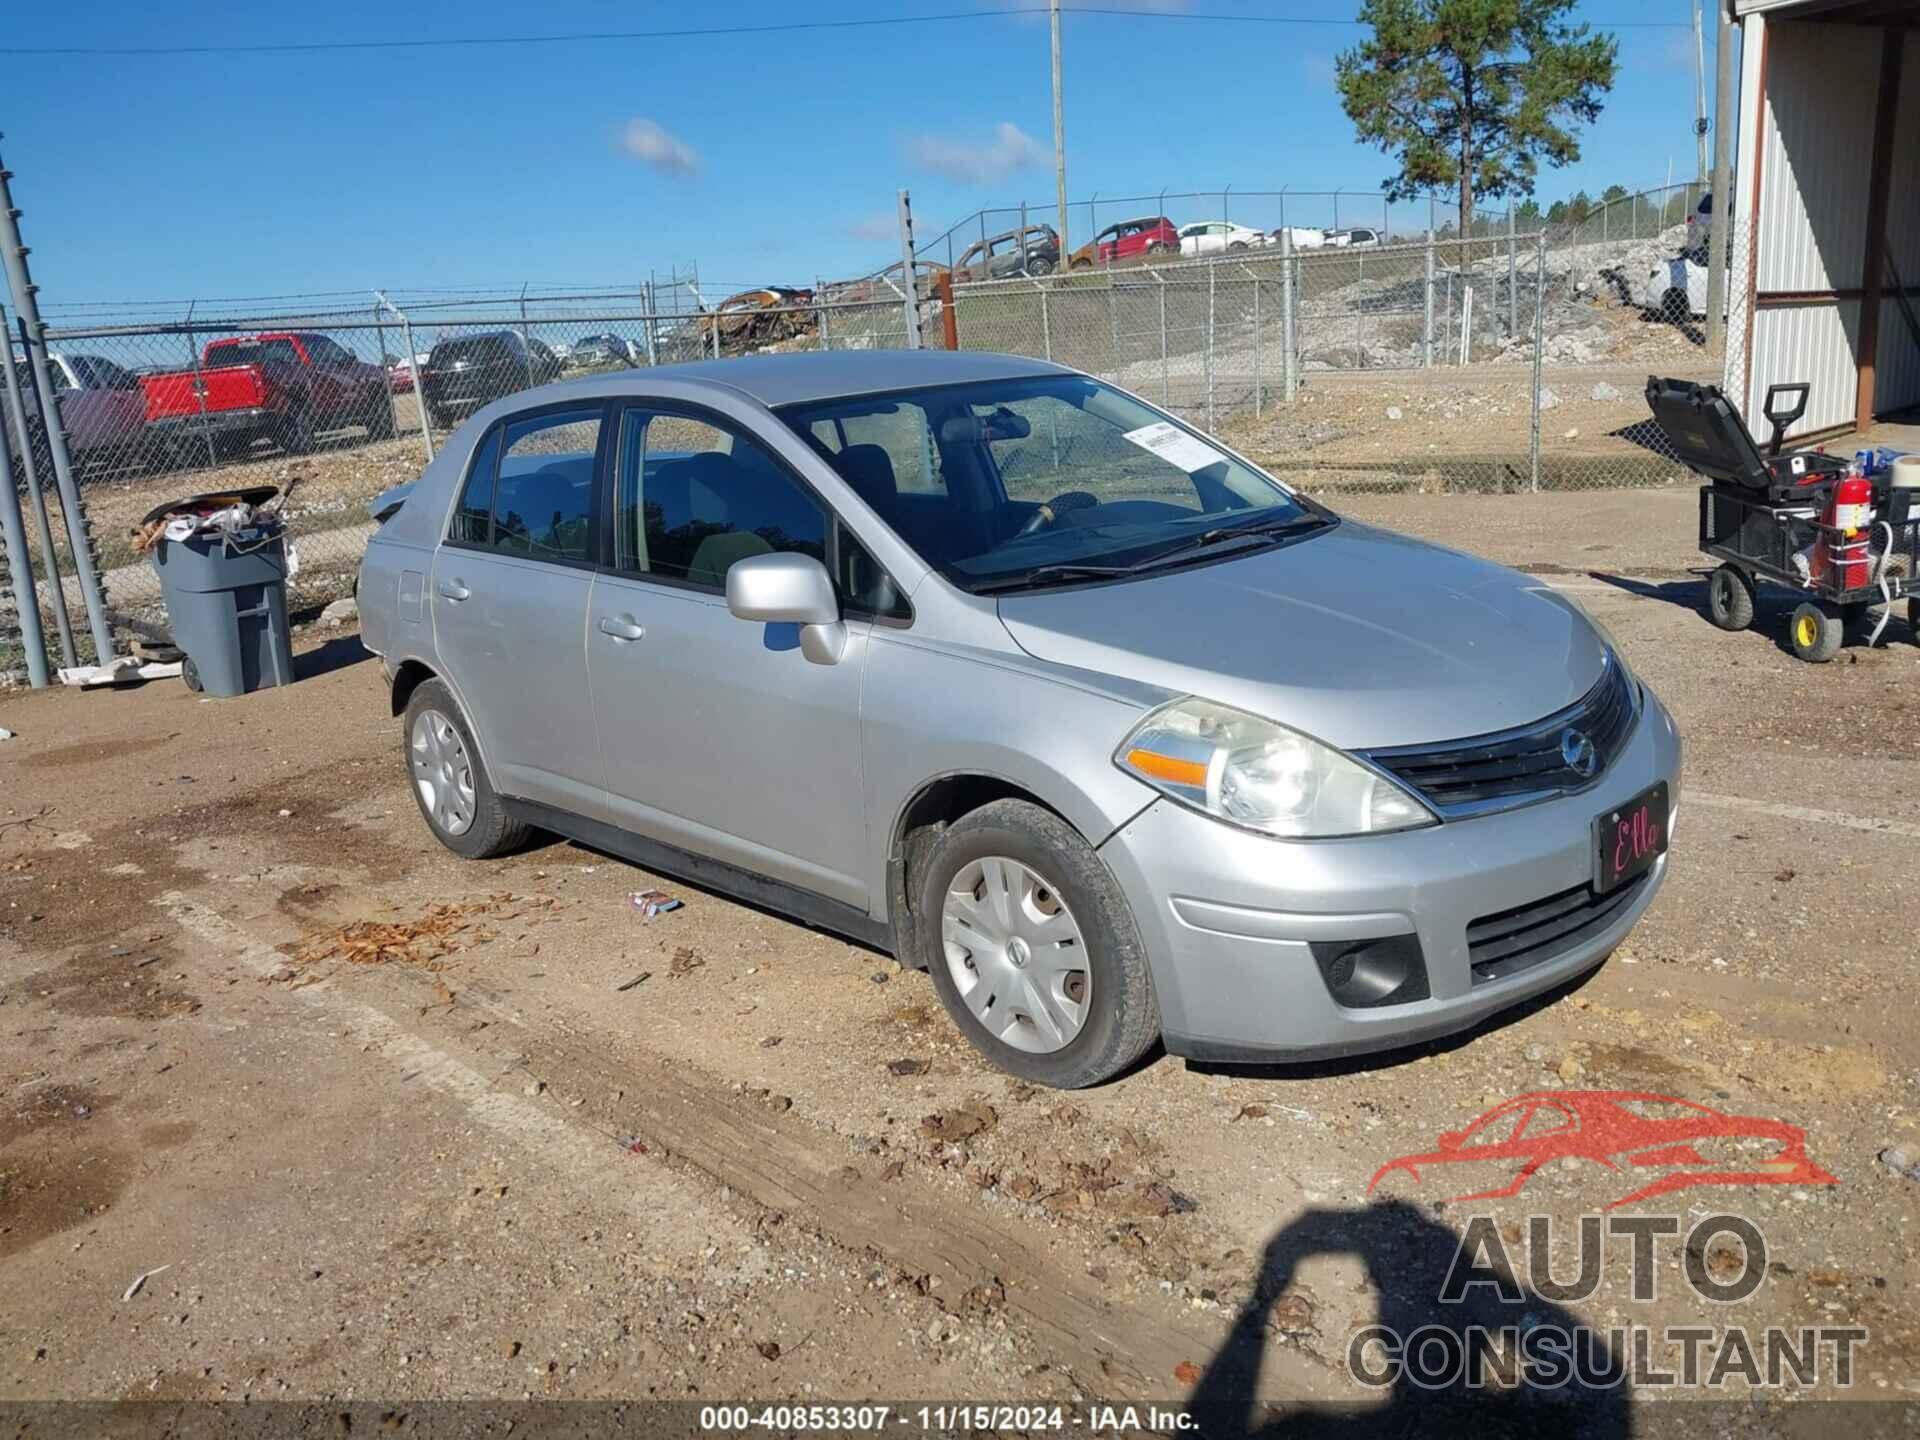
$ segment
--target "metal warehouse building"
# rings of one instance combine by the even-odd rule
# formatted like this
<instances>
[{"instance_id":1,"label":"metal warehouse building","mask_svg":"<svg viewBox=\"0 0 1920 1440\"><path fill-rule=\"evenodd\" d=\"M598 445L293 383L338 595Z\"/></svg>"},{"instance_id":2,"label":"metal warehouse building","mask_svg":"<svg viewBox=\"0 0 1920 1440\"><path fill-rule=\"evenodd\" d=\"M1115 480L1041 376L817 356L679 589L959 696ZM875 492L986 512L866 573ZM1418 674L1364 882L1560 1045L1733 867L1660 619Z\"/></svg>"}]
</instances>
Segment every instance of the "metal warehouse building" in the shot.
<instances>
[{"instance_id":1,"label":"metal warehouse building","mask_svg":"<svg viewBox=\"0 0 1920 1440\"><path fill-rule=\"evenodd\" d=\"M1920 0L1723 0L1742 33L1739 129L1734 194L1725 390L1740 401L1754 431L1765 434L1761 403L1773 383L1804 380L1812 384L1808 410L1793 434L1865 428L1876 419L1920 404L1920 96ZM1729 208L1716 196L1716 225Z\"/></svg>"}]
</instances>

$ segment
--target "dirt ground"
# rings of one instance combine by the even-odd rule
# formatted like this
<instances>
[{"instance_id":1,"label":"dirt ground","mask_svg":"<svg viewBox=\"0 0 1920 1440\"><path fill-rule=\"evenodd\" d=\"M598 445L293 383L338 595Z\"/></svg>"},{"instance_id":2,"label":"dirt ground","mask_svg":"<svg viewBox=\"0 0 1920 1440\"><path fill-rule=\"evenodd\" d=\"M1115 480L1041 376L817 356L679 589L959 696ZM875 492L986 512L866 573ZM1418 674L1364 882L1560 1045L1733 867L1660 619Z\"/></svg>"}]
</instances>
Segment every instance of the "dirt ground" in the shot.
<instances>
[{"instance_id":1,"label":"dirt ground","mask_svg":"<svg viewBox=\"0 0 1920 1440\"><path fill-rule=\"evenodd\" d=\"M302 651L299 684L235 701L202 701L179 685L0 698L0 936L0 1399L567 1400L1190 1402L1215 1434L1317 1421L1342 1433L1413 1433L1438 1414L1496 1433L1908 1434L1920 1401L1920 1030L1913 1005L1920 796L1920 652L1897 625L1890 644L1814 668L1789 657L1777 600L1748 634L1722 635L1701 616L1690 492L1363 497L1345 510L1527 568L1588 606L1683 725L1687 767L1668 885L1630 939L1591 978L1459 1039L1347 1063L1214 1070L1163 1057L1093 1092L1041 1092L987 1068L959 1039L924 976L874 952L560 842L488 863L462 863L431 842L408 791L378 666L344 633ZM1645 1091L1804 1129L1807 1157L1835 1181L1695 1187L1628 1208L1682 1227L1653 1241L1655 1298L1635 1298L1627 1242L1610 1243L1591 1296L1554 1300L1532 1259L1563 1283L1581 1270L1577 1227L1645 1182L1603 1160L1563 1159L1507 1199L1454 1200L1504 1177L1374 1173L1515 1095L1541 1091ZM1407 1382L1369 1389L1348 1365L1356 1333L1469 1319L1488 1325L1863 1327L1849 1380L1707 1386L1472 1394L1451 1408ZM1437 1295L1477 1216L1509 1253L1525 1293L1448 1306ZM1702 1299L1684 1274L1741 1275L1740 1244L1690 1229L1721 1210L1746 1218L1765 1242L1757 1290L1738 1305ZM626 897L659 882L686 906L644 921ZM1883 1401L1838 1414L1808 1401Z\"/></svg>"}]
</instances>

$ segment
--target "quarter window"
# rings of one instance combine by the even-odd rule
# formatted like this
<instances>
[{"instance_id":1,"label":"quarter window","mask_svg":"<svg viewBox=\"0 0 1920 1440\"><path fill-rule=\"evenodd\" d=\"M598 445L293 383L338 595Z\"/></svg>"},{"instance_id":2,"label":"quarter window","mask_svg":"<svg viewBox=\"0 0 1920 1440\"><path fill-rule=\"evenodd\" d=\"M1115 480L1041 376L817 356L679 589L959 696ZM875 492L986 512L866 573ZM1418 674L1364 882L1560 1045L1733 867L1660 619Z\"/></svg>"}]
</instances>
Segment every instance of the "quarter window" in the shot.
<instances>
[{"instance_id":1,"label":"quarter window","mask_svg":"<svg viewBox=\"0 0 1920 1440\"><path fill-rule=\"evenodd\" d=\"M625 572L683 581L709 590L724 590L726 572L741 558L775 552L805 553L826 562L826 518L820 506L757 443L700 419L630 407L623 420L615 514L615 564Z\"/></svg>"}]
</instances>

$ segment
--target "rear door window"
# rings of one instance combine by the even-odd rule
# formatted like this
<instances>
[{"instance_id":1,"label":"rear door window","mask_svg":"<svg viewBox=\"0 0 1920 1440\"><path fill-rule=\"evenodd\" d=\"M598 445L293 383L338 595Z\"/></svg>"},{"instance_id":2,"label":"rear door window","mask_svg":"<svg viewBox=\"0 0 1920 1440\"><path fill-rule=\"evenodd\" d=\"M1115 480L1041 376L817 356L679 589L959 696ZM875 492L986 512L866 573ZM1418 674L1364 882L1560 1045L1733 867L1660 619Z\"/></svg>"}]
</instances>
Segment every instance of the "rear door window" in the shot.
<instances>
[{"instance_id":1,"label":"rear door window","mask_svg":"<svg viewBox=\"0 0 1920 1440\"><path fill-rule=\"evenodd\" d=\"M449 541L531 558L577 564L593 562L593 494L602 415L598 408L540 414L497 426L477 451L449 530Z\"/></svg>"}]
</instances>

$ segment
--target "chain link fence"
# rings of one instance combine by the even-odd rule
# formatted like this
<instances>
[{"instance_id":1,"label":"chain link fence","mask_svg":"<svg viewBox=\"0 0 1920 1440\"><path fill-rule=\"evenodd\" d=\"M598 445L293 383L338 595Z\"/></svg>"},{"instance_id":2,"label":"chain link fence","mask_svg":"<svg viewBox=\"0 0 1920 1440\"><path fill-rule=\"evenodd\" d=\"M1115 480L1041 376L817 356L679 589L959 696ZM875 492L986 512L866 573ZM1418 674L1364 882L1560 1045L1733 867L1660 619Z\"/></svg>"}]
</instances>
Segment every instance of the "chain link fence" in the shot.
<instances>
[{"instance_id":1,"label":"chain link fence","mask_svg":"<svg viewBox=\"0 0 1920 1440\"><path fill-rule=\"evenodd\" d=\"M366 538L375 526L368 503L390 487L416 478L436 447L472 412L496 398L556 380L651 366L769 351L899 348L908 342L904 304L889 287L877 286L864 299L804 291L752 291L706 307L687 291L466 297L344 311L238 314L48 328L56 406L68 436L109 605L122 625L161 634L164 618L158 577L132 543L131 530L153 507L191 495L277 485L298 566L288 586L296 613L351 593ZM32 458L51 521L52 557L71 615L81 611L38 395L16 350ZM0 597L0 673L18 664L18 617ZM34 546L40 603L50 646L57 633L45 547ZM8 454L23 492L25 469L17 428L7 416Z\"/></svg>"},{"instance_id":2,"label":"chain link fence","mask_svg":"<svg viewBox=\"0 0 1920 1440\"><path fill-rule=\"evenodd\" d=\"M1291 238L1193 261L1156 258L1063 274L958 284L953 293L959 346L1041 356L1110 379L1223 436L1290 477L1317 489L1458 490L1567 489L1679 483L1686 475L1647 413L1641 391L1651 372L1717 381L1723 362L1704 334L1704 241L1685 223L1689 198L1681 191L1660 207L1621 208L1621 235L1593 216L1555 229L1292 251ZM1680 217L1656 232L1654 218Z\"/></svg>"}]
</instances>

